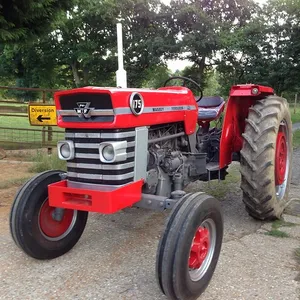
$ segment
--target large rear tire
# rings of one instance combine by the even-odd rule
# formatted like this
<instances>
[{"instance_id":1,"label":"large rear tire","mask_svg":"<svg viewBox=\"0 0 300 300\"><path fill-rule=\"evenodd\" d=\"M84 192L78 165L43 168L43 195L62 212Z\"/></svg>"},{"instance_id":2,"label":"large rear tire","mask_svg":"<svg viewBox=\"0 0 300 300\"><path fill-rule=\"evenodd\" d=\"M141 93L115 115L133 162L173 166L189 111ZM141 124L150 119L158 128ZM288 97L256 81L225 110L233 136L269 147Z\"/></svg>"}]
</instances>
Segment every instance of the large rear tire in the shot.
<instances>
[{"instance_id":1,"label":"large rear tire","mask_svg":"<svg viewBox=\"0 0 300 300\"><path fill-rule=\"evenodd\" d=\"M21 248L25 253L34 258L39 259L51 259L62 255L71 250L78 241L84 230L87 220L88 214L87 212L71 210L68 209L64 210L60 220L54 220L53 215L55 208L50 206L48 200L48 185L61 180L60 175L63 171L54 170L56 171L47 171L37 175L24 184L18 192L13 203L10 215L10 228L11 234L17 246Z\"/></svg>"},{"instance_id":2,"label":"large rear tire","mask_svg":"<svg viewBox=\"0 0 300 300\"><path fill-rule=\"evenodd\" d=\"M243 201L249 214L255 219L266 220L272 220L280 218L288 201L288 197L291 177L292 149L292 126L290 113L288 104L286 100L277 96L269 96L264 99L258 101L254 106L250 108L244 134L244 143L241 152L241 160L240 171L242 176L241 187L243 191Z\"/></svg>"},{"instance_id":3,"label":"large rear tire","mask_svg":"<svg viewBox=\"0 0 300 300\"><path fill-rule=\"evenodd\" d=\"M166 223L165 230L158 247L156 266L157 281L162 291L169 299L176 300L182 299L187 300L197 299L205 290L209 283L212 277L218 261L221 249L223 236L223 218L219 202L214 198L203 193L185 195L174 207Z\"/></svg>"}]
</instances>

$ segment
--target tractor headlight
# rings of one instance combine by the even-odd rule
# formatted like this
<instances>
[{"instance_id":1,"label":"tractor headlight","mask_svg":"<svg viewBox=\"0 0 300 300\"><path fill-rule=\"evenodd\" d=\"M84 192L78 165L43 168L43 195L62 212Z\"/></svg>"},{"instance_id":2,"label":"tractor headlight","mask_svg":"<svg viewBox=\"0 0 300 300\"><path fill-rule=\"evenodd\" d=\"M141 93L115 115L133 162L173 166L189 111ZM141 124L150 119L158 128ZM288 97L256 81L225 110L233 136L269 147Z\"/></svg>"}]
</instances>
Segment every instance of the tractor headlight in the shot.
<instances>
[{"instance_id":1,"label":"tractor headlight","mask_svg":"<svg viewBox=\"0 0 300 300\"><path fill-rule=\"evenodd\" d=\"M114 149L112 145L109 145L105 146L102 150L102 154L103 158L107 161L111 161L113 160L115 156Z\"/></svg>"},{"instance_id":2,"label":"tractor headlight","mask_svg":"<svg viewBox=\"0 0 300 300\"><path fill-rule=\"evenodd\" d=\"M61 160L70 160L74 159L75 153L74 149L74 145L73 141L59 141L57 145L58 151L58 155Z\"/></svg>"},{"instance_id":3,"label":"tractor headlight","mask_svg":"<svg viewBox=\"0 0 300 300\"><path fill-rule=\"evenodd\" d=\"M127 151L126 153L127 145L127 141L120 141L116 142L104 142L99 145L99 153L101 162L107 163L111 163L121 161L123 161L127 159Z\"/></svg>"}]
</instances>

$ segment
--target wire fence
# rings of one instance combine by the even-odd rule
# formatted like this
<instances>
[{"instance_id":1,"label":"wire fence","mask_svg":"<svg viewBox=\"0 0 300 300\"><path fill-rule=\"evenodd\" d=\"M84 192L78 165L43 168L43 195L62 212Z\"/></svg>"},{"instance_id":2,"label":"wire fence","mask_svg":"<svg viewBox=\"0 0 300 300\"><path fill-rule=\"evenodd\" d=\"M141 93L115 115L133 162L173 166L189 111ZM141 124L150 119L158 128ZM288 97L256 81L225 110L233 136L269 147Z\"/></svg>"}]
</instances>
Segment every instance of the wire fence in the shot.
<instances>
[{"instance_id":1,"label":"wire fence","mask_svg":"<svg viewBox=\"0 0 300 300\"><path fill-rule=\"evenodd\" d=\"M64 130L57 127L48 126L34 127L30 125L28 114L28 103L21 102L13 100L13 101L2 99L0 99L0 149L12 149L47 148L50 153L51 149L56 146L58 140L63 139L64 135ZM40 98L34 103L39 104L53 104L52 100L47 99L47 96L52 95L56 90L47 89L29 88L6 87L0 86L0 89L5 90L32 91L40 93Z\"/></svg>"},{"instance_id":2,"label":"wire fence","mask_svg":"<svg viewBox=\"0 0 300 300\"><path fill-rule=\"evenodd\" d=\"M63 139L64 135L64 130L53 130L51 127L39 129L18 128L2 127L0 125L0 144L2 148L8 149L13 148L13 149L18 148L51 148L56 147L57 141ZM20 147L14 147L13 144L16 144Z\"/></svg>"}]
</instances>

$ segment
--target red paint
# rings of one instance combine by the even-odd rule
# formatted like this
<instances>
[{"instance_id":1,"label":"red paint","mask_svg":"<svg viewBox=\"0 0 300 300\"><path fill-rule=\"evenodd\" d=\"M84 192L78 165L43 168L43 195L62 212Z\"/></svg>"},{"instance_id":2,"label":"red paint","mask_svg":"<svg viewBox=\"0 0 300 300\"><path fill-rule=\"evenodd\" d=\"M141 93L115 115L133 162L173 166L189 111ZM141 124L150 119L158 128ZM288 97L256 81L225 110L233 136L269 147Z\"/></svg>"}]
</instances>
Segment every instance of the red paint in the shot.
<instances>
[{"instance_id":1,"label":"red paint","mask_svg":"<svg viewBox=\"0 0 300 300\"><path fill-rule=\"evenodd\" d=\"M131 113L123 115L116 115L113 122L103 122L99 123L93 122L80 123L68 122L63 122L62 117L58 116L57 123L59 127L66 128L98 128L104 129L137 127L144 126L148 126L166 123L183 122L186 134L193 134L196 128L198 109L193 93L188 89L184 87L171 87L161 88L157 90L141 89L128 89L89 87L84 87L55 93L54 97L55 99L56 108L61 109L59 98L62 95L86 92L93 93L108 93L111 95L113 108L129 108L129 101L130 95L134 92L138 92L143 96L145 108L147 107L166 106L174 106L191 105L195 106L195 110L186 110L170 112L148 113L145 112L138 116L136 116Z\"/></svg>"},{"instance_id":2,"label":"red paint","mask_svg":"<svg viewBox=\"0 0 300 300\"><path fill-rule=\"evenodd\" d=\"M143 180L128 184L115 190L111 191L88 190L68 187L66 179L62 181L48 185L49 203L51 206L55 207L101 213L106 214L110 214L131 206L135 203L141 200Z\"/></svg>"},{"instance_id":3,"label":"red paint","mask_svg":"<svg viewBox=\"0 0 300 300\"><path fill-rule=\"evenodd\" d=\"M193 269L197 269L200 268L208 253L210 245L210 240L209 231L208 229L203 227L199 227L197 230L192 243L189 260L189 268Z\"/></svg>"},{"instance_id":4,"label":"red paint","mask_svg":"<svg viewBox=\"0 0 300 300\"><path fill-rule=\"evenodd\" d=\"M74 211L72 210L65 210L64 213L63 217L61 221L57 221L53 219L52 215L55 209L55 207L53 207L49 206L49 202L47 199L42 206L40 210L39 217L39 222L40 228L45 235L49 237L54 238L58 237L62 235L67 231L71 224L73 217Z\"/></svg>"},{"instance_id":5,"label":"red paint","mask_svg":"<svg viewBox=\"0 0 300 300\"><path fill-rule=\"evenodd\" d=\"M225 113L225 117L222 132L220 146L220 168L223 168L228 165L232 162L232 153L241 151L243 144L243 139L242 135L245 129L245 119L248 117L249 109L258 100L265 98L266 96L274 94L273 89L269 87L249 84L245 85L241 85L233 86L230 91L230 95L226 106ZM258 89L258 93L254 95L252 92L254 88Z\"/></svg>"},{"instance_id":6,"label":"red paint","mask_svg":"<svg viewBox=\"0 0 300 300\"><path fill-rule=\"evenodd\" d=\"M230 94L231 97L237 97L235 96L241 97L246 96L255 97L263 95L270 95L274 94L274 90L270 87L266 86L262 86L253 84L246 84L242 85L236 85L231 87ZM253 93L253 89L258 89L258 93L254 94Z\"/></svg>"},{"instance_id":7,"label":"red paint","mask_svg":"<svg viewBox=\"0 0 300 300\"><path fill-rule=\"evenodd\" d=\"M287 160L288 148L287 150L286 137L284 131L282 130L282 126L281 126L278 133L277 138L276 144L275 163L275 181L276 185L280 185L284 183L285 177Z\"/></svg>"}]
</instances>

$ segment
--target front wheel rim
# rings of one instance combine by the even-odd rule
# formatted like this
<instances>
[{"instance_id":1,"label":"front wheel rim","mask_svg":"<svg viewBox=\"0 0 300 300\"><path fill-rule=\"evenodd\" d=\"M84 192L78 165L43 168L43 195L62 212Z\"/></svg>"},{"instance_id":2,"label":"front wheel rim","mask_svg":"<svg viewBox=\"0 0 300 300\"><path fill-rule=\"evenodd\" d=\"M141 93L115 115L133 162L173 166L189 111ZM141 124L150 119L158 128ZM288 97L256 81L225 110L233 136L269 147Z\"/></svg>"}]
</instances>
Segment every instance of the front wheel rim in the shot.
<instances>
[{"instance_id":1,"label":"front wheel rim","mask_svg":"<svg viewBox=\"0 0 300 300\"><path fill-rule=\"evenodd\" d=\"M74 226L77 219L77 211L75 210L65 209L63 214L62 221L57 221L53 219L53 214L55 207L49 206L49 202L47 198L42 205L39 212L38 218L38 222L40 231L44 238L50 241L58 241L62 239L68 235L72 230Z\"/></svg>"},{"instance_id":2,"label":"front wheel rim","mask_svg":"<svg viewBox=\"0 0 300 300\"><path fill-rule=\"evenodd\" d=\"M189 260L188 259L189 274L192 281L198 281L204 276L208 269L211 263L214 254L216 243L216 224L212 219L208 219L204 221L197 229L191 244Z\"/></svg>"},{"instance_id":3,"label":"front wheel rim","mask_svg":"<svg viewBox=\"0 0 300 300\"><path fill-rule=\"evenodd\" d=\"M289 132L287 124L285 120L283 120L280 125L278 132L276 141L275 162L275 182L276 196L277 200L281 200L284 197L287 185L289 172L290 162L289 160L290 146L288 142Z\"/></svg>"}]
</instances>

